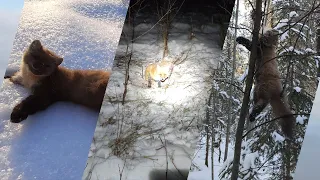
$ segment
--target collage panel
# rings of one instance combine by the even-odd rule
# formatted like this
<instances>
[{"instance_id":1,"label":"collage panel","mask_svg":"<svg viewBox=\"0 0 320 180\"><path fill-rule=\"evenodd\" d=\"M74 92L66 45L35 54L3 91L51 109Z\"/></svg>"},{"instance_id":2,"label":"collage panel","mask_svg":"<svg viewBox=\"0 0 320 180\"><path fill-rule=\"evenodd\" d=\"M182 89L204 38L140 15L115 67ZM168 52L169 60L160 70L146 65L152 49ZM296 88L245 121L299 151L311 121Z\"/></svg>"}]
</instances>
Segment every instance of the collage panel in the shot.
<instances>
[{"instance_id":1,"label":"collage panel","mask_svg":"<svg viewBox=\"0 0 320 180\"><path fill-rule=\"evenodd\" d=\"M294 178L294 180L307 179L320 179L320 176L318 172L318 166L319 159L318 152L320 145L318 140L320 137L319 129L320 127L319 120L320 115L318 111L320 107L320 90L318 86L317 92L312 109L310 115L310 119L306 131L300 154L298 160ZM318 23L316 27L316 56L314 57L319 63L320 57L320 24ZM320 19L320 13L314 14L315 19ZM320 76L318 73L318 79Z\"/></svg>"},{"instance_id":2,"label":"collage panel","mask_svg":"<svg viewBox=\"0 0 320 180\"><path fill-rule=\"evenodd\" d=\"M118 43L127 11L129 0L120 1L116 0L71 0L67 1L61 0L25 0L16 34L4 77L0 95L0 179L7 180L41 179L50 180L64 179L69 180L80 180L86 164L87 157L108 81Z\"/></svg>"},{"instance_id":3,"label":"collage panel","mask_svg":"<svg viewBox=\"0 0 320 180\"><path fill-rule=\"evenodd\" d=\"M6 70L0 93L0 179L79 179L144 180L185 179L192 180L285 179L319 179L316 173L317 151L317 111L318 101L315 97L319 79L320 26L318 22L320 7L318 0L217 0L130 0L73 0L69 1L55 0L25 0L18 29L10 56Z\"/></svg>"},{"instance_id":4,"label":"collage panel","mask_svg":"<svg viewBox=\"0 0 320 180\"><path fill-rule=\"evenodd\" d=\"M212 127L206 137L212 141L203 141L204 146L200 152L199 158L194 160L194 168L197 172L196 176L189 176L189 179L216 179L226 180L251 179L263 180L318 179L303 171L306 166L301 165L301 171L296 170L301 160L300 149L304 147L307 142L303 143L305 135L310 127L308 123L311 110L315 112L317 102L315 98L319 79L319 58L317 54L317 43L316 43L320 5L318 0L295 1L279 0L257 0L253 1L237 0L230 23L222 53L224 58L220 62L220 68L215 75L211 111ZM202 164L204 160L208 164L208 168ZM313 142L313 145L309 144L309 148L317 144ZM204 173L208 175L201 177ZM317 126L313 124L313 129Z\"/></svg>"},{"instance_id":5,"label":"collage panel","mask_svg":"<svg viewBox=\"0 0 320 180\"><path fill-rule=\"evenodd\" d=\"M87 165L82 179L89 180L97 179L122 180L171 180L187 179L193 158L202 133L206 130L207 102L212 84L213 72L217 69L223 43L233 7L235 1L175 0L131 0L113 65L112 73L108 85L88 158Z\"/></svg>"},{"instance_id":6,"label":"collage panel","mask_svg":"<svg viewBox=\"0 0 320 180\"><path fill-rule=\"evenodd\" d=\"M319 179L320 177L319 173L317 173L318 169L319 156L318 155L319 151L320 143L318 140L320 136L319 129L320 128L319 123L319 117L320 115L318 110L320 106L319 102L320 102L319 96L320 94L319 88L318 88L316 97L315 98L313 107L310 116L309 123L308 123L303 143L302 144L300 155L299 155L296 167L295 174L293 179L295 180L312 179Z\"/></svg>"}]
</instances>

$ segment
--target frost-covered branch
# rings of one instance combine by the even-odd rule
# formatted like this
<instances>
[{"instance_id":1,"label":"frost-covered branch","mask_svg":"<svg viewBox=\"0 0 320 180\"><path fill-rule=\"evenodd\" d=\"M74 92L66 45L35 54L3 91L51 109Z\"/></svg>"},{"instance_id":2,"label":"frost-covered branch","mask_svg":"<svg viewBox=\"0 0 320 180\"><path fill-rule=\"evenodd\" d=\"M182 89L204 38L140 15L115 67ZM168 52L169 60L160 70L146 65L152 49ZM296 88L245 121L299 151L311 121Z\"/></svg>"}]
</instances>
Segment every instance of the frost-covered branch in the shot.
<instances>
[{"instance_id":1,"label":"frost-covered branch","mask_svg":"<svg viewBox=\"0 0 320 180\"><path fill-rule=\"evenodd\" d=\"M251 129L245 133L242 137L242 139L248 135L249 133L255 129L264 125L280 119L285 117L292 116L290 115L284 115L273 119L260 124ZM301 115L305 115L307 116L311 114L309 113L299 113L295 114L291 114L295 116Z\"/></svg>"}]
</instances>

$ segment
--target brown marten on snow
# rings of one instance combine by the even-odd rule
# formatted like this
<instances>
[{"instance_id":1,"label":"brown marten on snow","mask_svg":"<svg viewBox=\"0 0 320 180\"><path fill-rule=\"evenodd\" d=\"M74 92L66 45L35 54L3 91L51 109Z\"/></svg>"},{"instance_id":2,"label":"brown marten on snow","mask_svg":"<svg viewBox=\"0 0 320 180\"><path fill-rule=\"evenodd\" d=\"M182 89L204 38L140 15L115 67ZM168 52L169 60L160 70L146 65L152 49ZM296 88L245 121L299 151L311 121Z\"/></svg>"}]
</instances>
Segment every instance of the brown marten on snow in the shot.
<instances>
[{"instance_id":1,"label":"brown marten on snow","mask_svg":"<svg viewBox=\"0 0 320 180\"><path fill-rule=\"evenodd\" d=\"M108 82L110 74L108 71L96 70L71 70L58 65L62 64L63 58L46 48L42 46L39 40L34 40L23 54L20 70L11 77L4 77L10 79L11 82L24 86L26 88L31 90L31 94L25 99L15 106L11 114L11 122L18 123L26 119L30 115L35 114L36 112L44 110L52 104L58 101L67 101L82 105L97 111L99 111L101 107Z\"/></svg>"}]
</instances>

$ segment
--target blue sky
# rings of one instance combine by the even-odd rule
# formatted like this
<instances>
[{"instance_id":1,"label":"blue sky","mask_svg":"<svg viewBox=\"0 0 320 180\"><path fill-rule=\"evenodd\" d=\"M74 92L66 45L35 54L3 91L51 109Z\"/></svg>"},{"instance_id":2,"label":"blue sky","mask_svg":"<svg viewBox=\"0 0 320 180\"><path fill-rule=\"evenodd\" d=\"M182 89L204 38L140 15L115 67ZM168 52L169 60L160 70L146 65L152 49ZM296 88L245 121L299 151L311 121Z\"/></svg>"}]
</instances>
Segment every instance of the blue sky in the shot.
<instances>
[{"instance_id":1,"label":"blue sky","mask_svg":"<svg viewBox=\"0 0 320 180\"><path fill-rule=\"evenodd\" d=\"M25 1L21 0L0 0L0 10L6 9L9 10L21 10L22 6L23 8L23 2Z\"/></svg>"},{"instance_id":2,"label":"blue sky","mask_svg":"<svg viewBox=\"0 0 320 180\"><path fill-rule=\"evenodd\" d=\"M19 22L21 11L22 10L24 1L22 0L0 0L0 22L1 26L0 31L0 74L1 78L0 79L0 83L2 83L2 78L4 74L8 62L16 32Z\"/></svg>"}]
</instances>

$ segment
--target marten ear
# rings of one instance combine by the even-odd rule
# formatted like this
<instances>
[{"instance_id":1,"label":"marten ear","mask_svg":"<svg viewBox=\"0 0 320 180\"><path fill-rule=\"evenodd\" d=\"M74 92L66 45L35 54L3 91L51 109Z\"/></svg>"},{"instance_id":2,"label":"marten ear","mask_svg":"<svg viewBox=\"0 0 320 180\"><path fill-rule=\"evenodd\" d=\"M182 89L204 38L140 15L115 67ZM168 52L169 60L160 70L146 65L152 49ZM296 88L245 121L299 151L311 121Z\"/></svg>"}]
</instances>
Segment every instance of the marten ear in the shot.
<instances>
[{"instance_id":1,"label":"marten ear","mask_svg":"<svg viewBox=\"0 0 320 180\"><path fill-rule=\"evenodd\" d=\"M40 41L39 40L35 40L30 44L29 49L29 51L32 52L37 52L41 50L42 50L42 45Z\"/></svg>"},{"instance_id":2,"label":"marten ear","mask_svg":"<svg viewBox=\"0 0 320 180\"><path fill-rule=\"evenodd\" d=\"M58 67L63 61L63 58L56 58L55 63Z\"/></svg>"}]
</instances>

